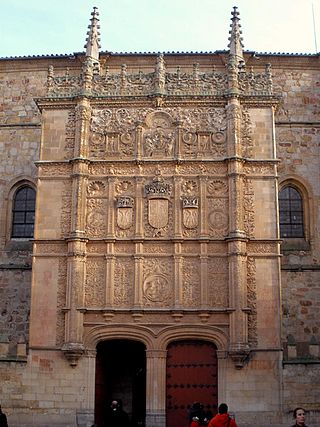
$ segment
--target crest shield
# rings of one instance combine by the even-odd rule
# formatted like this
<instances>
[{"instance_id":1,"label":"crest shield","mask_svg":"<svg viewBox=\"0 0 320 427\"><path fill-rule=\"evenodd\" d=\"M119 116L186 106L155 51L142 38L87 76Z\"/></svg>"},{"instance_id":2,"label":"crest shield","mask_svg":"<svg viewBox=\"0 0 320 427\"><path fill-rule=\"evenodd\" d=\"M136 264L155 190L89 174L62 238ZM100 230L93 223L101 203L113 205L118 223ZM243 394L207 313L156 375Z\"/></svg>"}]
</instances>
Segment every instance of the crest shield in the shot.
<instances>
[{"instance_id":1,"label":"crest shield","mask_svg":"<svg viewBox=\"0 0 320 427\"><path fill-rule=\"evenodd\" d=\"M197 227L198 223L198 209L186 208L188 209L183 209L183 223L185 227L189 229L193 229Z\"/></svg>"},{"instance_id":2,"label":"crest shield","mask_svg":"<svg viewBox=\"0 0 320 427\"><path fill-rule=\"evenodd\" d=\"M164 199L149 199L148 204L148 216L149 224L153 227L157 229L159 229L165 227L168 223L168 212L169 214L168 200Z\"/></svg>"},{"instance_id":3,"label":"crest shield","mask_svg":"<svg viewBox=\"0 0 320 427\"><path fill-rule=\"evenodd\" d=\"M129 229L133 222L133 209L129 207L122 207L117 209L117 225L122 229Z\"/></svg>"}]
</instances>

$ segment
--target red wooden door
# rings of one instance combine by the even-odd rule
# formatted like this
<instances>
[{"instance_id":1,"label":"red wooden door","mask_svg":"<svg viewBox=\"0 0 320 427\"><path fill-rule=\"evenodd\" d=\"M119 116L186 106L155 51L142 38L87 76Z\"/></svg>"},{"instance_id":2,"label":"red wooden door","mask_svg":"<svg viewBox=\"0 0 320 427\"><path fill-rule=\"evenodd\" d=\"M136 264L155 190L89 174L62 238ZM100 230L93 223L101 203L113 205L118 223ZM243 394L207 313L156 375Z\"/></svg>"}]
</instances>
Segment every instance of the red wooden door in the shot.
<instances>
[{"instance_id":1,"label":"red wooden door","mask_svg":"<svg viewBox=\"0 0 320 427\"><path fill-rule=\"evenodd\" d=\"M217 411L217 364L216 347L212 343L203 341L191 340L175 341L168 346L167 361L166 407L167 421L166 427L188 427L188 411L193 402L197 401L203 404L205 411L211 411L214 415Z\"/></svg>"}]
</instances>

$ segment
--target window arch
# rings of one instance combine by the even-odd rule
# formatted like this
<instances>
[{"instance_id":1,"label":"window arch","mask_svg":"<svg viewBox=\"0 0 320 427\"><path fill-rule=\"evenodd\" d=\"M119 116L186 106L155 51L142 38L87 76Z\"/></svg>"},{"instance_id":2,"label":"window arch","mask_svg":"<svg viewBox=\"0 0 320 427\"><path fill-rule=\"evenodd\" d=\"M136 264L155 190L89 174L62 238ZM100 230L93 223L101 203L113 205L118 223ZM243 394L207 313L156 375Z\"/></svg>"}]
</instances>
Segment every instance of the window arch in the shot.
<instances>
[{"instance_id":1,"label":"window arch","mask_svg":"<svg viewBox=\"0 0 320 427\"><path fill-rule=\"evenodd\" d=\"M280 190L279 197L279 211L280 233L280 237L285 238L305 238L304 227L304 222L303 199L301 194L299 190L295 187L291 185L287 185Z\"/></svg>"},{"instance_id":2,"label":"window arch","mask_svg":"<svg viewBox=\"0 0 320 427\"><path fill-rule=\"evenodd\" d=\"M12 217L11 238L32 238L34 233L35 206L36 194L35 190L29 185L25 185L18 188L15 193L13 197L12 206Z\"/></svg>"}]
</instances>

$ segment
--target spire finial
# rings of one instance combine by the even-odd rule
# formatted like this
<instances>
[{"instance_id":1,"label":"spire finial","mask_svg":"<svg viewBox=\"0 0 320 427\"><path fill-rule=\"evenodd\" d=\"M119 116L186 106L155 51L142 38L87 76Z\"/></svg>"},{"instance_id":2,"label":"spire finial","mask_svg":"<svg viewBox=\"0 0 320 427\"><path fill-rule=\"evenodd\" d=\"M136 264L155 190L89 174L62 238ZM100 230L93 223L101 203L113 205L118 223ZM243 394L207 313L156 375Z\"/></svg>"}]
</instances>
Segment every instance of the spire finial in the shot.
<instances>
[{"instance_id":1,"label":"spire finial","mask_svg":"<svg viewBox=\"0 0 320 427\"><path fill-rule=\"evenodd\" d=\"M231 23L230 25L231 29L229 32L230 36L228 40L230 42L228 46L230 50L230 55L236 57L238 63L244 61L243 56L243 46L241 34L242 34L240 21L238 9L235 5L233 8L232 14Z\"/></svg>"},{"instance_id":2,"label":"spire finial","mask_svg":"<svg viewBox=\"0 0 320 427\"><path fill-rule=\"evenodd\" d=\"M95 61L99 62L99 48L101 47L99 43L100 41L100 33L98 30L100 29L100 25L98 25L99 21L99 17L98 19L99 13L96 6L95 8L94 6L93 11L91 14L92 18L90 19L91 23L89 24L87 34L86 43L84 47L86 48L86 56L91 58Z\"/></svg>"}]
</instances>

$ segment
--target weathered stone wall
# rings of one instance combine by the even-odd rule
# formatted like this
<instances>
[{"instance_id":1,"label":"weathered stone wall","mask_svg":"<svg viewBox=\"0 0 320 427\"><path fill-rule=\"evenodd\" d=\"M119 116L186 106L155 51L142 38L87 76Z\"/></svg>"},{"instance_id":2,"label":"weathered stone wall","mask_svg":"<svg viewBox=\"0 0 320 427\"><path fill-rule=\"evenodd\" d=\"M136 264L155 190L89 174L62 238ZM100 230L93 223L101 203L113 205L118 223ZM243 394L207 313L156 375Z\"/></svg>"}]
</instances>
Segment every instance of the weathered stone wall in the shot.
<instances>
[{"instance_id":1,"label":"weathered stone wall","mask_svg":"<svg viewBox=\"0 0 320 427\"><path fill-rule=\"evenodd\" d=\"M319 237L320 223L320 158L319 154L320 116L319 102L320 96L319 69L315 69L311 61L306 58L295 69L293 64L288 64L288 69L274 70L274 81L281 93L282 99L276 115L276 136L278 157L281 161L278 168L280 186L286 182L296 185L303 197L304 205L305 239L284 239L282 246L282 337L284 352L283 386L284 392L284 410L289 422L289 411L300 404L310 411L310 425L318 425L320 407L318 398L320 391L319 367L320 359L320 323L319 319L320 291L320 241Z\"/></svg>"}]
</instances>

